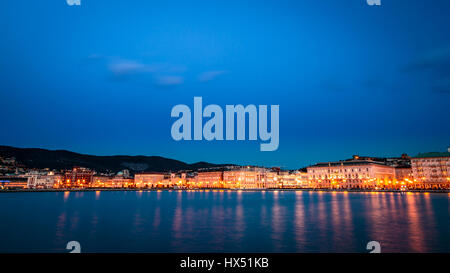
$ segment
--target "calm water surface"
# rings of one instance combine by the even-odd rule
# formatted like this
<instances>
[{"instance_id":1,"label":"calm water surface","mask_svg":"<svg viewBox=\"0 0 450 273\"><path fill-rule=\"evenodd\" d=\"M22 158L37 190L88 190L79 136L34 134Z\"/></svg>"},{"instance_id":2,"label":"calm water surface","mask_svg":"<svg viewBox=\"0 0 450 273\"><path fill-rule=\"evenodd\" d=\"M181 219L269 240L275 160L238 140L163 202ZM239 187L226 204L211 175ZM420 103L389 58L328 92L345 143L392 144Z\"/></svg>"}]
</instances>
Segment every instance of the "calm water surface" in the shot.
<instances>
[{"instance_id":1,"label":"calm water surface","mask_svg":"<svg viewBox=\"0 0 450 273\"><path fill-rule=\"evenodd\" d=\"M285 191L242 192L238 191L150 191L140 192L124 191L96 192L0 193L0 252L68 252L65 248L68 241L79 241L83 252L367 252L366 243L373 240L381 242L382 252L450 252L450 239L449 194L397 193L364 193Z\"/></svg>"}]
</instances>

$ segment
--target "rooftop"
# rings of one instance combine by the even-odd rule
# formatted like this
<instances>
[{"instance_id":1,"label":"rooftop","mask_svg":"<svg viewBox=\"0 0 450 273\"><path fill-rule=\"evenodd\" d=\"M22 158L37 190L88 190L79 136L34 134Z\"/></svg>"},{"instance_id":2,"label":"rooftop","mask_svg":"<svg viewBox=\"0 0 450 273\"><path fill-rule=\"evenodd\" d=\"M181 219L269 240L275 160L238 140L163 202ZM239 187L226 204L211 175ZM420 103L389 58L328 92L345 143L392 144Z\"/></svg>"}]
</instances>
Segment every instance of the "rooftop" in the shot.
<instances>
[{"instance_id":1,"label":"rooftop","mask_svg":"<svg viewBox=\"0 0 450 273\"><path fill-rule=\"evenodd\" d=\"M387 166L387 165L382 162L370 160L351 160L346 161L328 162L323 162L310 166L313 167L320 167L339 166L351 166L366 165L371 164Z\"/></svg>"},{"instance_id":2,"label":"rooftop","mask_svg":"<svg viewBox=\"0 0 450 273\"><path fill-rule=\"evenodd\" d=\"M445 157L450 157L450 152L429 152L425 153L420 153L416 156L413 158L428 158Z\"/></svg>"}]
</instances>

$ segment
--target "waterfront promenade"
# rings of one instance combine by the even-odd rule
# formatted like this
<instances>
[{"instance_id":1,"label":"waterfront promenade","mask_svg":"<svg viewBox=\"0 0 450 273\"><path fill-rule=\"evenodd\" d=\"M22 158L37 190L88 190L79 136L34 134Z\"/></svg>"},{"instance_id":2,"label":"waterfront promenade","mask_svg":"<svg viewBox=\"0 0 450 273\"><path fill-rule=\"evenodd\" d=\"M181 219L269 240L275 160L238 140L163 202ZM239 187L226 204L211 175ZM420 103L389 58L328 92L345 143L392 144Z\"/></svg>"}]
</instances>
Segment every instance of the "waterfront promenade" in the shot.
<instances>
[{"instance_id":1,"label":"waterfront promenade","mask_svg":"<svg viewBox=\"0 0 450 273\"><path fill-rule=\"evenodd\" d=\"M374 192L385 193L389 192L394 193L450 193L450 189L425 189L403 190L390 189L386 190L355 189L313 189L309 188L287 189L227 189L219 188L197 189L186 189L164 188L151 188L147 189L129 188L79 188L77 189L14 189L0 190L0 193L17 192L68 192L66 191L75 192L85 192L108 191L134 191L138 192L147 191L213 191L252 192L275 191L301 191L324 192L339 192L343 193L348 192L356 192L367 193Z\"/></svg>"}]
</instances>

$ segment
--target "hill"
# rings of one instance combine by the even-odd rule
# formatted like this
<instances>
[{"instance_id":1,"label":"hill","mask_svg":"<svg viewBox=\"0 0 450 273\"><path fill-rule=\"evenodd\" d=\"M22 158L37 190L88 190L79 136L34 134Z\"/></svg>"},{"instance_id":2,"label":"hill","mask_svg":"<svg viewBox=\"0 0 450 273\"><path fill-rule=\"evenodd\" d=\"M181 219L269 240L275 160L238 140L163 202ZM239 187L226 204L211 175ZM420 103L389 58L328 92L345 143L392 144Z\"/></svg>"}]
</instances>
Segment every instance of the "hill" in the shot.
<instances>
[{"instance_id":1,"label":"hill","mask_svg":"<svg viewBox=\"0 0 450 273\"><path fill-rule=\"evenodd\" d=\"M40 169L47 168L59 170L66 169L70 169L76 166L86 167L101 172L105 172L110 171L117 172L128 168L132 173L152 171L156 172L186 170L197 170L201 168L219 167L224 165L201 162L190 164L177 160L156 156L128 156L124 155L110 156L98 156L81 154L65 150L51 150L35 148L18 148L0 145L0 157L14 157L19 164L23 165L27 168L38 168Z\"/></svg>"}]
</instances>

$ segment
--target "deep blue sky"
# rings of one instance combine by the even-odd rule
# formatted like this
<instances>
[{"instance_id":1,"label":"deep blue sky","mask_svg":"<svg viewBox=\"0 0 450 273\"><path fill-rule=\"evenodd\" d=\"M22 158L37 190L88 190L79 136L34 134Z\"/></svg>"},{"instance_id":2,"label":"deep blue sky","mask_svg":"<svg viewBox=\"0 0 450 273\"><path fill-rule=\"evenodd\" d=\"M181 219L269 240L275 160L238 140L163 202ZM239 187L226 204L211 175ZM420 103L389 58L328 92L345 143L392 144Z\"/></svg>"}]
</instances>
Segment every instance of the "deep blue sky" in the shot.
<instances>
[{"instance_id":1,"label":"deep blue sky","mask_svg":"<svg viewBox=\"0 0 450 273\"><path fill-rule=\"evenodd\" d=\"M403 0L382 1L382 7L368 6L364 0L254 1L135 1L81 0L81 6L68 6L65 1L15 1L0 1L0 145L72 150L76 152L100 155L159 155L189 162L204 161L219 163L253 164L296 168L317 162L347 158L354 154L385 156L444 150L450 145L450 1ZM171 139L170 128L174 120L170 116L171 107L180 103L192 106L194 96L203 96L203 104L280 104L280 146L276 152L259 152L259 141L229 142L185 141L177 142Z\"/></svg>"}]
</instances>

